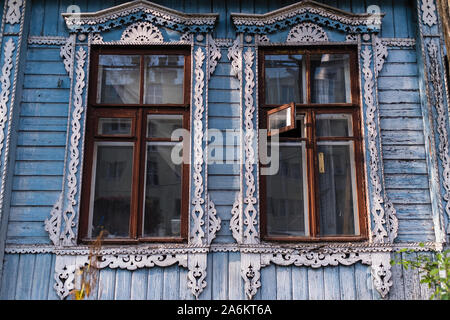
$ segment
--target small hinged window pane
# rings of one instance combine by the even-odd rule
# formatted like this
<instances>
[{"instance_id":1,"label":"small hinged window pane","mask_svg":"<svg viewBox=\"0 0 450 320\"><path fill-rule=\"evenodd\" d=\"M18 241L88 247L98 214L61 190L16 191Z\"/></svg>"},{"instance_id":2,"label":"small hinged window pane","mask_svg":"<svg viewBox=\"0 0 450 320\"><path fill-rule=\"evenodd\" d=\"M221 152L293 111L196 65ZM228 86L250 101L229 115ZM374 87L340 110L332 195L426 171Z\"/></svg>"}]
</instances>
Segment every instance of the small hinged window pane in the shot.
<instances>
[{"instance_id":1,"label":"small hinged window pane","mask_svg":"<svg viewBox=\"0 0 450 320\"><path fill-rule=\"evenodd\" d=\"M271 110L267 112L267 120L268 136L292 130L296 128L295 113L295 107L294 103L290 103Z\"/></svg>"}]
</instances>

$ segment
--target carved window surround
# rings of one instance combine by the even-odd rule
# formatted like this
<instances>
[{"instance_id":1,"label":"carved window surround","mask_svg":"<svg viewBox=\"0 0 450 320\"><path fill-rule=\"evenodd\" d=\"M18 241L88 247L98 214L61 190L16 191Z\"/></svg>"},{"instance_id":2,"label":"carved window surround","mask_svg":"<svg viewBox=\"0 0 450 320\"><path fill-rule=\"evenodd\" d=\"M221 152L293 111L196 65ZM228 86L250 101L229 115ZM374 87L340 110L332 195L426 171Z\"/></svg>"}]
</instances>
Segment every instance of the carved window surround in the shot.
<instances>
[{"instance_id":1,"label":"carved window surround","mask_svg":"<svg viewBox=\"0 0 450 320\"><path fill-rule=\"evenodd\" d=\"M189 269L187 284L197 298L205 286L207 254L212 241L220 227L220 218L217 217L215 207L207 192L207 169L203 142L208 133L207 126L207 101L208 81L220 58L220 52L210 34L213 30L218 14L185 14L145 1L135 1L94 13L82 13L76 16L62 14L71 33L60 50L65 68L71 80L71 89L64 174L61 194L44 226L56 249L55 288L60 298L65 298L73 285L73 272L84 265L88 253L77 246L77 239L85 132L89 66L91 45L123 45L190 46L192 58L191 83L191 154L189 228L188 243L175 246L167 245L160 245L147 250L145 255L133 253L143 251L141 246L122 246L126 253L120 255L121 262L102 263L99 267L127 267L130 271L134 268L160 266L169 266L176 262L181 266ZM61 39L47 39L28 39L38 44L59 43ZM101 259L114 259L103 254Z\"/></svg>"},{"instance_id":2,"label":"carved window surround","mask_svg":"<svg viewBox=\"0 0 450 320\"><path fill-rule=\"evenodd\" d=\"M241 83L241 115L242 129L241 157L243 162L241 172L241 190L237 197L231 213L230 228L236 241L241 249L241 268L246 296L250 299L254 296L261 285L260 269L271 264L305 266L314 268L340 264L345 265L363 263L371 266L374 287L384 298L392 285L390 267L390 250L383 252L381 248L392 247L397 236L398 224L395 209L385 191L378 102L377 78L388 55L387 45L377 35L380 30L382 14L375 17L367 14L352 14L311 1L303 1L296 4L265 14L232 14L232 19L239 35L229 49L228 57L232 64L233 71ZM252 253L245 249L249 246L268 245L259 239L259 185L258 181L259 163L256 157L258 150L258 48L264 46L284 46L342 44L357 44L360 63L360 76L362 103L362 115L366 170L366 192L368 199L368 212L370 231L370 240L363 243L335 244L332 252L308 250L290 254L275 253L283 247L271 244L271 251L263 253ZM285 30L289 31L285 42L280 43L279 35L272 36ZM368 250L363 253L350 252L354 246L364 247ZM340 34L343 40L332 40L330 30ZM403 41L392 45L411 46L410 41ZM296 244L284 244L283 248L296 248ZM275 44L270 38L277 38Z\"/></svg>"}]
</instances>

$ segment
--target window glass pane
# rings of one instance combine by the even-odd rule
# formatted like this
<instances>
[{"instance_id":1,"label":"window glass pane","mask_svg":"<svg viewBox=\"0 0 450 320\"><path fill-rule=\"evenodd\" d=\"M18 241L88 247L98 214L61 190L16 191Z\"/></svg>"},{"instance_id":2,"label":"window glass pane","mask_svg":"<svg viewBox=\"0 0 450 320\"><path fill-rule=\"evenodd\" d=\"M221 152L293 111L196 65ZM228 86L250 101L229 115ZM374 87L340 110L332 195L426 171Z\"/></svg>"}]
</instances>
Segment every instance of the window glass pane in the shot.
<instances>
[{"instance_id":1,"label":"window glass pane","mask_svg":"<svg viewBox=\"0 0 450 320\"><path fill-rule=\"evenodd\" d=\"M319 180L320 236L345 235L355 235L359 234L356 204L357 204L355 167L354 158L354 149L353 142L322 142L318 144Z\"/></svg>"},{"instance_id":2,"label":"window glass pane","mask_svg":"<svg viewBox=\"0 0 450 320\"><path fill-rule=\"evenodd\" d=\"M128 118L100 118L98 124L98 135L131 135L132 131L132 119Z\"/></svg>"},{"instance_id":3,"label":"window glass pane","mask_svg":"<svg viewBox=\"0 0 450 320\"><path fill-rule=\"evenodd\" d=\"M154 138L171 138L172 132L175 130L183 127L183 115L177 114L151 114L147 116L147 137Z\"/></svg>"},{"instance_id":4,"label":"window glass pane","mask_svg":"<svg viewBox=\"0 0 450 320\"><path fill-rule=\"evenodd\" d=\"M97 237L102 229L106 231L105 238L121 238L129 236L129 224L132 183L133 151L133 143L97 142L95 148L93 174L93 191L91 194L91 223L92 227L90 237Z\"/></svg>"},{"instance_id":5,"label":"window glass pane","mask_svg":"<svg viewBox=\"0 0 450 320\"><path fill-rule=\"evenodd\" d=\"M144 219L143 232L144 237L179 237L181 229L181 198L182 194L181 189L181 165L175 165L171 159L171 153L175 143L147 143L147 151L145 181Z\"/></svg>"},{"instance_id":6,"label":"window glass pane","mask_svg":"<svg viewBox=\"0 0 450 320\"><path fill-rule=\"evenodd\" d=\"M265 55L265 103L268 104L279 105L292 102L299 103L304 103L303 94L304 90L303 89L303 77L302 70L304 70L304 60L302 55Z\"/></svg>"},{"instance_id":7,"label":"window glass pane","mask_svg":"<svg viewBox=\"0 0 450 320\"><path fill-rule=\"evenodd\" d=\"M291 127L294 125L293 120L295 116L295 108L293 107L289 107L284 109L268 114L269 126L268 130L272 130L276 129L278 130L287 129L287 127Z\"/></svg>"},{"instance_id":8,"label":"window glass pane","mask_svg":"<svg viewBox=\"0 0 450 320\"><path fill-rule=\"evenodd\" d=\"M316 117L316 135L320 137L349 137L353 136L352 119L352 114L317 114Z\"/></svg>"},{"instance_id":9,"label":"window glass pane","mask_svg":"<svg viewBox=\"0 0 450 320\"><path fill-rule=\"evenodd\" d=\"M116 55L99 55L98 78L98 84L97 103L124 104L138 104L140 95L140 56Z\"/></svg>"},{"instance_id":10,"label":"window glass pane","mask_svg":"<svg viewBox=\"0 0 450 320\"><path fill-rule=\"evenodd\" d=\"M145 67L144 100L144 104L183 104L184 100L184 55L152 55L145 57Z\"/></svg>"},{"instance_id":11,"label":"window glass pane","mask_svg":"<svg viewBox=\"0 0 450 320\"><path fill-rule=\"evenodd\" d=\"M322 55L311 55L311 102L323 104L328 103L351 103L351 98L350 76L349 61L349 54L324 54Z\"/></svg>"},{"instance_id":12,"label":"window glass pane","mask_svg":"<svg viewBox=\"0 0 450 320\"><path fill-rule=\"evenodd\" d=\"M270 236L303 236L308 235L307 212L307 205L306 168L306 156L304 143L280 143L279 150L279 172L275 175L270 175L266 176L266 189L267 195L266 199L267 225L267 234Z\"/></svg>"}]
</instances>

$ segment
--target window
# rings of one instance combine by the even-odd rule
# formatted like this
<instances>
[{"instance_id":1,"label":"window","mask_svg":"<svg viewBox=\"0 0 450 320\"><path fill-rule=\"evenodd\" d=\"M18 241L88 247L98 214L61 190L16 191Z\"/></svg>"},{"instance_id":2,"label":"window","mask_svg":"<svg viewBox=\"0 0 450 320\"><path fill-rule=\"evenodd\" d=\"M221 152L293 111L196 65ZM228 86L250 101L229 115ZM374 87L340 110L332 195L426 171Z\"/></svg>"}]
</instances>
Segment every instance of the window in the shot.
<instances>
[{"instance_id":1,"label":"window","mask_svg":"<svg viewBox=\"0 0 450 320\"><path fill-rule=\"evenodd\" d=\"M364 198L363 164L360 121L359 87L356 48L350 46L340 47L329 47L325 48L261 48L259 64L260 74L260 129L268 129L268 147L272 153L278 148L279 168L277 174L267 175L260 174L261 214L261 230L263 239L280 241L303 240L307 241L322 240L362 240L367 238L367 227ZM279 133L274 133L272 129L279 129ZM261 163L261 168L267 166Z\"/></svg>"},{"instance_id":2,"label":"window","mask_svg":"<svg viewBox=\"0 0 450 320\"><path fill-rule=\"evenodd\" d=\"M189 129L190 83L190 49L162 49L147 47L146 49L118 48L94 48L92 56L91 84L87 120L80 228L80 241L89 241L95 239L103 229L105 242L131 242L148 241L181 242L186 240L188 227L189 165L184 163L178 164L172 160L172 150L181 140L172 140L172 132L177 129Z\"/></svg>"}]
</instances>

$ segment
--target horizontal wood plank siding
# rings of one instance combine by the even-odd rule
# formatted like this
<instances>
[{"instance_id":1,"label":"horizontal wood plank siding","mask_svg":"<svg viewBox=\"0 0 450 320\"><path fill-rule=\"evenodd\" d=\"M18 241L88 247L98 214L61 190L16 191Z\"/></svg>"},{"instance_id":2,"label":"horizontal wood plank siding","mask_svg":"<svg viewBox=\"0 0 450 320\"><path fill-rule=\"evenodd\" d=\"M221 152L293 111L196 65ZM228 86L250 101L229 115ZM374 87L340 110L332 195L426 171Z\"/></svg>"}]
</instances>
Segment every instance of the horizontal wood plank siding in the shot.
<instances>
[{"instance_id":1,"label":"horizontal wood plank siding","mask_svg":"<svg viewBox=\"0 0 450 320\"><path fill-rule=\"evenodd\" d=\"M429 178L427 170L423 121L420 102L418 71L416 52L414 48L410 49L390 48L388 57L378 80L380 111L380 120L383 149L385 181L387 192L396 209L399 220L399 229L397 241L434 241L434 236L429 185Z\"/></svg>"},{"instance_id":2,"label":"horizontal wood plank siding","mask_svg":"<svg viewBox=\"0 0 450 320\"><path fill-rule=\"evenodd\" d=\"M25 70L17 135L16 160L14 166L9 222L7 230L7 244L30 244L34 243L45 244L50 243L47 233L44 229L44 220L50 216L50 212L61 190L65 151L70 81L59 53L59 48L44 46L36 46L30 45L26 52ZM47 3L46 12L54 7ZM36 1L33 5L40 3Z\"/></svg>"}]
</instances>

